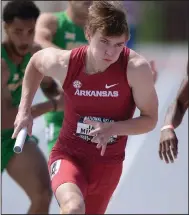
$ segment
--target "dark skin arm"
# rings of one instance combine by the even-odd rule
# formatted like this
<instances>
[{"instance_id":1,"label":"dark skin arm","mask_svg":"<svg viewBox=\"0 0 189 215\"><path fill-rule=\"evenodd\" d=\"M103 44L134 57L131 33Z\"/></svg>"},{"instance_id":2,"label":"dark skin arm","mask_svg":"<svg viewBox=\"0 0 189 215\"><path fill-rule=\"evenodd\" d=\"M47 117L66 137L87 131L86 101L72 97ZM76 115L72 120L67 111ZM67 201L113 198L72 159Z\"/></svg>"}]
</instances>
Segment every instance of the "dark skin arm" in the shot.
<instances>
[{"instance_id":1,"label":"dark skin arm","mask_svg":"<svg viewBox=\"0 0 189 215\"><path fill-rule=\"evenodd\" d=\"M182 121L186 111L187 110L189 105L188 90L188 66L187 69L187 74L183 80L182 82L176 98L174 102L172 104L168 109L165 119L164 125L173 125L175 129L176 128L180 125ZM162 131L161 130L161 134L159 148L159 156L161 160L165 160L166 163L173 162L175 158L176 160L178 153L178 140L175 131L172 129L166 129Z\"/></svg>"},{"instance_id":2,"label":"dark skin arm","mask_svg":"<svg viewBox=\"0 0 189 215\"><path fill-rule=\"evenodd\" d=\"M168 109L165 119L165 125L170 125L170 124L174 126L174 128L177 128L181 123L185 113L188 108L188 88L188 76L186 76L182 82L182 83L177 96L175 100L171 106Z\"/></svg>"},{"instance_id":3,"label":"dark skin arm","mask_svg":"<svg viewBox=\"0 0 189 215\"><path fill-rule=\"evenodd\" d=\"M50 99L51 99L59 95L60 95L60 91L58 87L58 86L54 80L50 77L45 76L42 81L40 85L40 87L42 90L42 91L47 98Z\"/></svg>"}]
</instances>

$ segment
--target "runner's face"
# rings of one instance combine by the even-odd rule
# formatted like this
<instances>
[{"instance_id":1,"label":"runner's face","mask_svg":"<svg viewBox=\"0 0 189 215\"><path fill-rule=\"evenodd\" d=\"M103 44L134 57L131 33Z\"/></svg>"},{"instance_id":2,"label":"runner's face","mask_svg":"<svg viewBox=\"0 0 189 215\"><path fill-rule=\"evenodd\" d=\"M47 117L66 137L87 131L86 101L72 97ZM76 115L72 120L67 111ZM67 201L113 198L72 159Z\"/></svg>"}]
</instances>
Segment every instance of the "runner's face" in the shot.
<instances>
[{"instance_id":1,"label":"runner's face","mask_svg":"<svg viewBox=\"0 0 189 215\"><path fill-rule=\"evenodd\" d=\"M13 49L13 50L17 55L22 56L26 55L30 50L33 43L34 38L35 26L36 20L32 19L28 20L23 20L16 18L10 23L6 23L5 26L5 30L8 37L8 40Z\"/></svg>"},{"instance_id":2,"label":"runner's face","mask_svg":"<svg viewBox=\"0 0 189 215\"><path fill-rule=\"evenodd\" d=\"M92 2L93 1L70 1L70 5L73 12L76 16L78 16L79 19L87 19L88 14L88 10Z\"/></svg>"},{"instance_id":3,"label":"runner's face","mask_svg":"<svg viewBox=\"0 0 189 215\"><path fill-rule=\"evenodd\" d=\"M96 33L92 36L91 37L88 33L87 37L89 41L90 47L91 52L96 61L100 63L98 64L105 64L109 65L117 61L124 47L126 42L126 38L125 34L124 34L120 36L114 36L110 37L104 36L98 31L96 31Z\"/></svg>"}]
</instances>

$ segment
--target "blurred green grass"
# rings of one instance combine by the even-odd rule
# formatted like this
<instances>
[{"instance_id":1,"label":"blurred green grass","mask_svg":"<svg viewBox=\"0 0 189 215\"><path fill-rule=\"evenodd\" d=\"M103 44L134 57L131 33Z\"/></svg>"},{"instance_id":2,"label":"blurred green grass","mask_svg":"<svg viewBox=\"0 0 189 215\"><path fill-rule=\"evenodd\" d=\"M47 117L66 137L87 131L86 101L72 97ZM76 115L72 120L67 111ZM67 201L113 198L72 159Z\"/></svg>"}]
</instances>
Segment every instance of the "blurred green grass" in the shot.
<instances>
[{"instance_id":1,"label":"blurred green grass","mask_svg":"<svg viewBox=\"0 0 189 215\"><path fill-rule=\"evenodd\" d=\"M163 40L163 28L164 30L163 21L162 11L161 8L162 6L161 2L157 2L151 1L153 2L147 1L143 3L144 9L144 13L142 17L141 23L138 27L137 30L137 41L146 43L147 42L162 42Z\"/></svg>"}]
</instances>

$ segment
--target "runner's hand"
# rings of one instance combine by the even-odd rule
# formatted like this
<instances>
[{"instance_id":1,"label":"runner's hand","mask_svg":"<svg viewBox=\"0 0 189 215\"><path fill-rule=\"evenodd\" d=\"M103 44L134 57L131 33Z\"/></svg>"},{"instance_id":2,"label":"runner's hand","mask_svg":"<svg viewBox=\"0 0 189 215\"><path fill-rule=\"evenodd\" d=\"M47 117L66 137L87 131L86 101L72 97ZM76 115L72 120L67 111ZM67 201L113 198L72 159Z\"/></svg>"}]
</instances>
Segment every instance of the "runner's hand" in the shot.
<instances>
[{"instance_id":1,"label":"runner's hand","mask_svg":"<svg viewBox=\"0 0 189 215\"><path fill-rule=\"evenodd\" d=\"M16 138L18 134L21 130L22 128L26 127L27 129L28 135L31 136L32 134L33 119L31 114L32 113L28 112L27 113L20 110L19 110L14 123L14 131L12 137L12 139Z\"/></svg>"},{"instance_id":2,"label":"runner's hand","mask_svg":"<svg viewBox=\"0 0 189 215\"><path fill-rule=\"evenodd\" d=\"M89 134L89 135L94 136L91 141L95 143L97 143L97 147L98 149L102 148L101 152L101 156L103 156L105 153L108 141L109 141L111 136L112 136L112 123L105 123L97 122L86 119L85 121L84 119L84 123L88 124L94 127L94 131L93 129Z\"/></svg>"},{"instance_id":3,"label":"runner's hand","mask_svg":"<svg viewBox=\"0 0 189 215\"><path fill-rule=\"evenodd\" d=\"M165 161L167 163L172 162L172 164L177 157L178 153L178 140L174 131L175 130L170 129L166 129L166 130L161 131L161 134L159 146L159 155L160 159Z\"/></svg>"}]
</instances>

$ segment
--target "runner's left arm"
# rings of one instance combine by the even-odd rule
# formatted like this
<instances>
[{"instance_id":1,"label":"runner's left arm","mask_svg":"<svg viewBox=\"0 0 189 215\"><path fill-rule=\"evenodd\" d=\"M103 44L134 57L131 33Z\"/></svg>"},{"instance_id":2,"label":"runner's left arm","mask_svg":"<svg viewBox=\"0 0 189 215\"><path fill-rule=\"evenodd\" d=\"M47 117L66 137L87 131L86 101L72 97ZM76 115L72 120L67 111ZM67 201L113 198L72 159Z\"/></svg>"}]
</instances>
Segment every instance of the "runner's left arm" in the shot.
<instances>
[{"instance_id":1,"label":"runner's left arm","mask_svg":"<svg viewBox=\"0 0 189 215\"><path fill-rule=\"evenodd\" d=\"M134 52L130 54L134 56L128 61L127 75L129 84L132 90L134 100L137 107L140 111L140 115L141 116L124 121L115 122L113 126L113 135L137 135L146 133L154 129L156 125L158 118L158 100L154 84L151 68L148 62L143 58L139 55Z\"/></svg>"}]
</instances>

